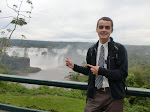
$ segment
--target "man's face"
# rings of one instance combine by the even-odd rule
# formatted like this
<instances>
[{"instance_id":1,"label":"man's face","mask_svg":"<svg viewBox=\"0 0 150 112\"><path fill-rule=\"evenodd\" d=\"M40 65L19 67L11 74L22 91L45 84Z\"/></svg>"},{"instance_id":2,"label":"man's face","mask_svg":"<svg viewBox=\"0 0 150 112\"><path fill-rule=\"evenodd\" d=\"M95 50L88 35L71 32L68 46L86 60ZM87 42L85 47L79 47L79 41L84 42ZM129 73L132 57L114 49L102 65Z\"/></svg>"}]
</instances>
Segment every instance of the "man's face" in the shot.
<instances>
[{"instance_id":1,"label":"man's face","mask_svg":"<svg viewBox=\"0 0 150 112\"><path fill-rule=\"evenodd\" d=\"M96 29L97 32L100 40L109 40L110 36L110 35L113 31L113 29L111 25L111 22L110 21L100 20L98 24L98 27Z\"/></svg>"}]
</instances>

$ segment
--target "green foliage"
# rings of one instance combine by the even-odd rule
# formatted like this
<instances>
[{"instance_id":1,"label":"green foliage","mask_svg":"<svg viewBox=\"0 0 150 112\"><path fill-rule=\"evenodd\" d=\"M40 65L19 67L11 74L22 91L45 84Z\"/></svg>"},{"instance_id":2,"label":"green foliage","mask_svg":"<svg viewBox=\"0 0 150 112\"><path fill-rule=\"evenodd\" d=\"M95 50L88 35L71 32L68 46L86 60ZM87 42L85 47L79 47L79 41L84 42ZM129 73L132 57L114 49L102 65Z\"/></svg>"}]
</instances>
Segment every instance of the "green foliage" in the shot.
<instances>
[{"instance_id":1,"label":"green foliage","mask_svg":"<svg viewBox=\"0 0 150 112\"><path fill-rule=\"evenodd\" d=\"M22 26L27 24L28 23L24 21L26 20L22 18L12 18L14 19L10 22L13 24L19 25Z\"/></svg>"},{"instance_id":2,"label":"green foliage","mask_svg":"<svg viewBox=\"0 0 150 112\"><path fill-rule=\"evenodd\" d=\"M81 73L75 72L70 72L70 75L65 78L67 78L71 81L85 82L88 82L88 76L80 74ZM86 67L86 63L87 62L83 61L82 66L85 67Z\"/></svg>"},{"instance_id":3,"label":"green foliage","mask_svg":"<svg viewBox=\"0 0 150 112\"><path fill-rule=\"evenodd\" d=\"M149 112L150 106L150 98L138 97L132 96L128 98L125 98L124 101L124 111L127 112Z\"/></svg>"},{"instance_id":4,"label":"green foliage","mask_svg":"<svg viewBox=\"0 0 150 112\"><path fill-rule=\"evenodd\" d=\"M7 90L8 92L7 83L3 81L0 81L0 94L3 94L7 92Z\"/></svg>"},{"instance_id":5,"label":"green foliage","mask_svg":"<svg viewBox=\"0 0 150 112\"><path fill-rule=\"evenodd\" d=\"M80 73L74 72L70 72L70 75L65 78L67 78L71 81L85 82L89 81L88 80L88 76L82 75Z\"/></svg>"},{"instance_id":6,"label":"green foliage","mask_svg":"<svg viewBox=\"0 0 150 112\"><path fill-rule=\"evenodd\" d=\"M2 81L0 81L0 94L11 93L16 94L20 94L29 93L27 88L24 86L20 84L16 83L9 83Z\"/></svg>"},{"instance_id":7,"label":"green foliage","mask_svg":"<svg viewBox=\"0 0 150 112\"><path fill-rule=\"evenodd\" d=\"M39 88L35 88L31 89L31 93L29 94L36 95L43 95L48 94L58 96L62 96L74 98L81 99L86 99L85 93L87 92L84 91L71 89L59 88L57 87L51 88L47 86L40 86Z\"/></svg>"},{"instance_id":8,"label":"green foliage","mask_svg":"<svg viewBox=\"0 0 150 112\"><path fill-rule=\"evenodd\" d=\"M37 95L48 95L63 96L72 98L83 99L85 100L86 98L86 91L82 90L68 89L56 87L51 88L47 86L41 86L37 88L33 88L29 89L22 85L18 83L9 83L2 81L0 81L0 94L5 94L7 93L16 94L14 95L18 94L18 95L22 94Z\"/></svg>"},{"instance_id":9,"label":"green foliage","mask_svg":"<svg viewBox=\"0 0 150 112\"><path fill-rule=\"evenodd\" d=\"M8 86L8 90L10 93L17 94L27 94L31 91L24 86L18 83L11 83L6 86Z\"/></svg>"},{"instance_id":10,"label":"green foliage","mask_svg":"<svg viewBox=\"0 0 150 112\"><path fill-rule=\"evenodd\" d=\"M4 38L0 38L0 51L4 50L3 49L3 47L8 47L10 44L8 39L3 37Z\"/></svg>"},{"instance_id":11,"label":"green foliage","mask_svg":"<svg viewBox=\"0 0 150 112\"><path fill-rule=\"evenodd\" d=\"M132 106L123 110L125 110L125 112L149 112L149 109L143 106L137 105L133 106Z\"/></svg>"},{"instance_id":12,"label":"green foliage","mask_svg":"<svg viewBox=\"0 0 150 112\"><path fill-rule=\"evenodd\" d=\"M51 88L47 86L41 86L37 88L35 88L29 89L20 84L16 83L12 83L8 82L0 81L0 103L2 103L19 106L24 107L32 108L42 110L52 110L52 112L81 112L84 110L86 99L85 91L71 89L67 89L55 87Z\"/></svg>"},{"instance_id":13,"label":"green foliage","mask_svg":"<svg viewBox=\"0 0 150 112\"><path fill-rule=\"evenodd\" d=\"M82 64L83 67L87 67L87 64L84 60Z\"/></svg>"},{"instance_id":14,"label":"green foliage","mask_svg":"<svg viewBox=\"0 0 150 112\"><path fill-rule=\"evenodd\" d=\"M12 72L5 66L0 62L0 74L11 74Z\"/></svg>"},{"instance_id":15,"label":"green foliage","mask_svg":"<svg viewBox=\"0 0 150 112\"><path fill-rule=\"evenodd\" d=\"M8 39L4 37L2 38L0 38L0 63L2 59L2 57L5 53L6 49L8 48L10 44ZM4 31L4 33L5 33L5 32Z\"/></svg>"},{"instance_id":16,"label":"green foliage","mask_svg":"<svg viewBox=\"0 0 150 112\"><path fill-rule=\"evenodd\" d=\"M44 41L30 40L23 40L23 43L21 39L11 39L10 42L12 46L16 46L28 48L32 47L41 48L47 48L51 49L57 47L58 49L61 48L67 47L69 45L73 47L74 48L82 48L83 45L83 48L87 48L91 46L93 43L81 42L60 42L48 41Z\"/></svg>"},{"instance_id":17,"label":"green foliage","mask_svg":"<svg viewBox=\"0 0 150 112\"><path fill-rule=\"evenodd\" d=\"M130 87L145 88L150 89L150 68L147 67L149 66L135 65L137 66L133 65L135 66L129 68L129 74L126 80L126 85ZM127 98L126 101L128 101L128 105L126 108L126 105L124 110L126 110L128 112L149 112L150 108L150 98L141 97L131 96Z\"/></svg>"},{"instance_id":18,"label":"green foliage","mask_svg":"<svg viewBox=\"0 0 150 112\"><path fill-rule=\"evenodd\" d=\"M128 74L128 76L126 80L126 86L130 86L128 87L134 86L134 87L138 85L136 84L135 79L135 75L131 73L132 74Z\"/></svg>"},{"instance_id":19,"label":"green foliage","mask_svg":"<svg viewBox=\"0 0 150 112\"><path fill-rule=\"evenodd\" d=\"M15 95L8 94L4 95L0 95L0 103L2 103L12 105L23 107L31 108L41 110L56 112L83 112L84 110L85 104L86 104L85 100L79 99L70 98L62 96L60 97L61 96L47 95L40 95L36 96L26 95Z\"/></svg>"},{"instance_id":20,"label":"green foliage","mask_svg":"<svg viewBox=\"0 0 150 112\"><path fill-rule=\"evenodd\" d=\"M126 80L126 85L130 87L132 87L145 88L150 89L149 86L150 88L150 68L143 68L143 66L136 65L138 66L134 66L129 68L129 72L128 76Z\"/></svg>"}]
</instances>

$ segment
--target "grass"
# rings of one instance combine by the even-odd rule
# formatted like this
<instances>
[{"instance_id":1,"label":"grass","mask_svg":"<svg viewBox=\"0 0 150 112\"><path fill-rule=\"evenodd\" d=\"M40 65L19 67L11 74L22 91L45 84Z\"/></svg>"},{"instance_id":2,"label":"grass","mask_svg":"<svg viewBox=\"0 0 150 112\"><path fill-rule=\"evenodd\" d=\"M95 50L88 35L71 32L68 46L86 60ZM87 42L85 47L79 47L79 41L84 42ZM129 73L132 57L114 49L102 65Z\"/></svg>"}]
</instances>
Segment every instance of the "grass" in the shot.
<instances>
[{"instance_id":1,"label":"grass","mask_svg":"<svg viewBox=\"0 0 150 112\"><path fill-rule=\"evenodd\" d=\"M5 95L7 94L1 94L0 97L0 103L1 103L17 106L30 108L42 110L50 111L50 110L54 112L83 112L84 110L84 106L85 108L86 101L81 99L70 98L62 96L48 95L38 95L34 96L30 95L22 95L16 96L9 94Z\"/></svg>"},{"instance_id":2,"label":"grass","mask_svg":"<svg viewBox=\"0 0 150 112\"><path fill-rule=\"evenodd\" d=\"M25 107L35 109L48 111L57 112L83 112L86 104L86 91L73 89L59 88L57 87L51 88L47 86L40 86L39 88L35 88L29 89L20 84L16 83L9 83L4 81L0 81L0 103L12 105L21 107ZM125 99L124 112L149 112L149 104L150 98L139 98L131 96L132 97L126 98ZM133 100L134 102L132 103L129 101Z\"/></svg>"}]
</instances>

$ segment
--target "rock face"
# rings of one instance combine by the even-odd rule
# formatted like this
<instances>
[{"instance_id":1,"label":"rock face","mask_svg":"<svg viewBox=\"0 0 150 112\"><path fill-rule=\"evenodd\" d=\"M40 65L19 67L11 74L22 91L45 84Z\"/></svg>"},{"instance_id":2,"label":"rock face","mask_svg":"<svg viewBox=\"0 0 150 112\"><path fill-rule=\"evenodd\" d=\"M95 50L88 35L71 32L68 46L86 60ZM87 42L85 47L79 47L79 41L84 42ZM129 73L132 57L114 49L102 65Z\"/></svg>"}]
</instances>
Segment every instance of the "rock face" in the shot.
<instances>
[{"instance_id":1,"label":"rock face","mask_svg":"<svg viewBox=\"0 0 150 112\"><path fill-rule=\"evenodd\" d=\"M20 71L28 73L38 72L42 69L34 67L30 67L30 59L25 57L12 57L11 55L11 57L7 55L4 55L1 62L9 69L11 70Z\"/></svg>"},{"instance_id":2,"label":"rock face","mask_svg":"<svg viewBox=\"0 0 150 112\"><path fill-rule=\"evenodd\" d=\"M2 62L8 69L15 70L25 69L30 67L30 59L29 58L21 57L11 57L7 55L4 55L2 59Z\"/></svg>"}]
</instances>

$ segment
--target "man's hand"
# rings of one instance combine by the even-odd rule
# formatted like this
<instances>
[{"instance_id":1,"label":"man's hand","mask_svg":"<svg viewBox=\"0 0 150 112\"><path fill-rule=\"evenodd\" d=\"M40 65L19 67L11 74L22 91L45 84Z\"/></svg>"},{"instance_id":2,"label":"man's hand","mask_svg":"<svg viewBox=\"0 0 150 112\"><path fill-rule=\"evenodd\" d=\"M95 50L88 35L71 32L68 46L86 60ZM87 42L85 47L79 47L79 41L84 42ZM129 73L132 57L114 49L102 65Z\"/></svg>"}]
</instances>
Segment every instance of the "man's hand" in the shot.
<instances>
[{"instance_id":1,"label":"man's hand","mask_svg":"<svg viewBox=\"0 0 150 112\"><path fill-rule=\"evenodd\" d=\"M86 65L88 66L92 69L90 69L93 73L94 75L98 75L99 66L95 66L88 64Z\"/></svg>"},{"instance_id":2,"label":"man's hand","mask_svg":"<svg viewBox=\"0 0 150 112\"><path fill-rule=\"evenodd\" d=\"M67 56L65 62L66 60L66 66L67 66L72 69L74 68L74 64Z\"/></svg>"}]
</instances>

